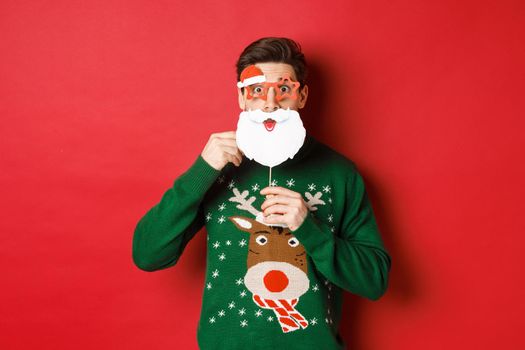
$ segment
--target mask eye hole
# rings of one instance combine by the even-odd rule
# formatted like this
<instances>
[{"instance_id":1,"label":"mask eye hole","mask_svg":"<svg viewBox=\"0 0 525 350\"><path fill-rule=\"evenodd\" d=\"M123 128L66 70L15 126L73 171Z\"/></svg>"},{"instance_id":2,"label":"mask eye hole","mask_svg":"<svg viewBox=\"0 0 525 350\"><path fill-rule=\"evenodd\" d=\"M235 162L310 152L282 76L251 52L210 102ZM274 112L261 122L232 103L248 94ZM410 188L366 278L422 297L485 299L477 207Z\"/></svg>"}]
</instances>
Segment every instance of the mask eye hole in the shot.
<instances>
[{"instance_id":1,"label":"mask eye hole","mask_svg":"<svg viewBox=\"0 0 525 350\"><path fill-rule=\"evenodd\" d=\"M266 93L265 89L263 85L255 85L248 88L252 91L252 95L257 96L257 97L265 95Z\"/></svg>"},{"instance_id":2,"label":"mask eye hole","mask_svg":"<svg viewBox=\"0 0 525 350\"><path fill-rule=\"evenodd\" d=\"M266 244L268 241L267 237L263 235L259 235L255 240L257 244L261 245L261 246Z\"/></svg>"},{"instance_id":3,"label":"mask eye hole","mask_svg":"<svg viewBox=\"0 0 525 350\"><path fill-rule=\"evenodd\" d=\"M288 244L292 247L297 247L299 244L299 240L298 242L297 238L293 237L288 240Z\"/></svg>"},{"instance_id":4,"label":"mask eye hole","mask_svg":"<svg viewBox=\"0 0 525 350\"><path fill-rule=\"evenodd\" d=\"M291 92L291 88L289 86L285 85L281 85L279 88L280 93L282 94L289 93Z\"/></svg>"}]
</instances>

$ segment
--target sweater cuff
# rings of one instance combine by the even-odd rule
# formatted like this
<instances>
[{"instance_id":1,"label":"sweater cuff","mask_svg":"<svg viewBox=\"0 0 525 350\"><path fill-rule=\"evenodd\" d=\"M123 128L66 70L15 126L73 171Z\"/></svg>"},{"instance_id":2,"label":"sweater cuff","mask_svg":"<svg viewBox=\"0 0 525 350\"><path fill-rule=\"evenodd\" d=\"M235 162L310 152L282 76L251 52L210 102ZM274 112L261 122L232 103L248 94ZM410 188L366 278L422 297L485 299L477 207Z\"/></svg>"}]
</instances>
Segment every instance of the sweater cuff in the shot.
<instances>
[{"instance_id":1,"label":"sweater cuff","mask_svg":"<svg viewBox=\"0 0 525 350\"><path fill-rule=\"evenodd\" d=\"M302 243L308 253L310 253L318 247L323 245L333 239L333 234L328 230L323 230L322 225L314 216L310 211L300 226L293 231L291 231L294 236Z\"/></svg>"},{"instance_id":2,"label":"sweater cuff","mask_svg":"<svg viewBox=\"0 0 525 350\"><path fill-rule=\"evenodd\" d=\"M221 171L214 168L204 160L200 154L197 158L187 171L183 175L187 190L191 193L203 196L208 190L217 178Z\"/></svg>"}]
</instances>

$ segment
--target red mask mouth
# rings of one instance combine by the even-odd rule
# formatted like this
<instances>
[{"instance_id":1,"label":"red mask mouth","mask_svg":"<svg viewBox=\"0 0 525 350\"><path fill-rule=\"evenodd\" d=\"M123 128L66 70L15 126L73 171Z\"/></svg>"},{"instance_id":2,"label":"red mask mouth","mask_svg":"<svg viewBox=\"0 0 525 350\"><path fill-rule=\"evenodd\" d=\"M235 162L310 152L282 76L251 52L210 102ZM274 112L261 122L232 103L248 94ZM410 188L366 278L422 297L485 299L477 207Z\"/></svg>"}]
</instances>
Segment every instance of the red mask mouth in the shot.
<instances>
[{"instance_id":1,"label":"red mask mouth","mask_svg":"<svg viewBox=\"0 0 525 350\"><path fill-rule=\"evenodd\" d=\"M268 118L263 123L267 131L272 131L274 128L276 124L276 121L272 119Z\"/></svg>"}]
</instances>

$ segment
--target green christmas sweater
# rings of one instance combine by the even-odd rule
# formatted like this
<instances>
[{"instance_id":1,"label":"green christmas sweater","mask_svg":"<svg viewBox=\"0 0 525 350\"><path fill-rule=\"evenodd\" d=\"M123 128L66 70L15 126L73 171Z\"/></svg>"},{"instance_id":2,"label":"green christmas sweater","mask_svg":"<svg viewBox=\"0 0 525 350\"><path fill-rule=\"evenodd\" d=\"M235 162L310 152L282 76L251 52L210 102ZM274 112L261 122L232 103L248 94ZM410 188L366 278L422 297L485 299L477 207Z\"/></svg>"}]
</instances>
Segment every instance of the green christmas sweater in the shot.
<instances>
[{"instance_id":1,"label":"green christmas sweater","mask_svg":"<svg viewBox=\"0 0 525 350\"><path fill-rule=\"evenodd\" d=\"M230 163L220 171L213 168L199 155L190 168L176 179L172 187L166 191L159 203L149 210L138 222L133 239L133 260L139 268L146 271L160 270L175 265L190 240L205 225L207 233L207 261L206 276L202 294L202 309L197 331L197 338L200 349L344 349L344 343L338 331L341 315L344 290L372 300L380 298L386 291L391 262L390 257L383 244L362 178L353 162L307 134L304 144L294 158L272 168L272 185L281 186L300 193L309 208L308 216L295 231L279 226L268 226L260 222L261 206L265 198L258 192L269 184L269 168L244 158L239 168Z\"/></svg>"}]
</instances>

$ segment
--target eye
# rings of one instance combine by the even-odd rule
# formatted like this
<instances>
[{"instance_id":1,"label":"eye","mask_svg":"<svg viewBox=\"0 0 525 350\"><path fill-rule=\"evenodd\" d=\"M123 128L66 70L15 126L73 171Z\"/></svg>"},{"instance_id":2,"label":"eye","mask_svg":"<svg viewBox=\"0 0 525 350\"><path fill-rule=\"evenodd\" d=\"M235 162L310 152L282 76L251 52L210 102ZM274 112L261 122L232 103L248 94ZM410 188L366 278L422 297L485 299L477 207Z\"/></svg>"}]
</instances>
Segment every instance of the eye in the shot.
<instances>
[{"instance_id":1,"label":"eye","mask_svg":"<svg viewBox=\"0 0 525 350\"><path fill-rule=\"evenodd\" d=\"M261 86L254 86L252 90L254 94L262 94L264 91L263 87Z\"/></svg>"},{"instance_id":2,"label":"eye","mask_svg":"<svg viewBox=\"0 0 525 350\"><path fill-rule=\"evenodd\" d=\"M292 90L291 89L290 87L286 85L283 85L279 87L281 93L288 93Z\"/></svg>"},{"instance_id":3,"label":"eye","mask_svg":"<svg viewBox=\"0 0 525 350\"><path fill-rule=\"evenodd\" d=\"M299 245L299 241L294 237L293 237L288 240L288 244L292 247L297 247Z\"/></svg>"},{"instance_id":4,"label":"eye","mask_svg":"<svg viewBox=\"0 0 525 350\"><path fill-rule=\"evenodd\" d=\"M260 235L254 240L260 245L265 245L268 241L268 240L265 235Z\"/></svg>"}]
</instances>

